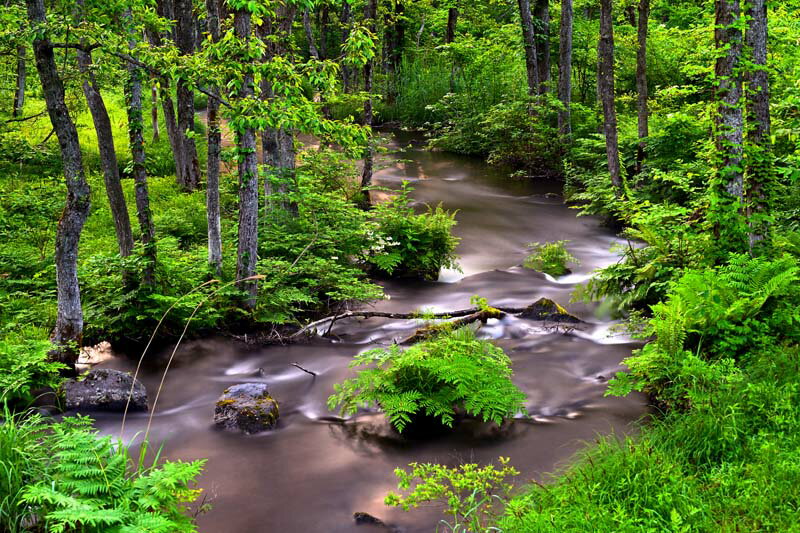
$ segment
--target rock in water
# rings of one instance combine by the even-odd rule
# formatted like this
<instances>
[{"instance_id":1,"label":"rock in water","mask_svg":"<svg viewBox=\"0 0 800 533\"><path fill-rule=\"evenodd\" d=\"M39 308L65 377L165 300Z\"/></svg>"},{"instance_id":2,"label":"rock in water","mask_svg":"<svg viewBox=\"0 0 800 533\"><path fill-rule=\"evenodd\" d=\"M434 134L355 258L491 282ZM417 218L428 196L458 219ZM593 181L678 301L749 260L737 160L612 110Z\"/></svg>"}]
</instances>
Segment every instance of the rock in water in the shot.
<instances>
[{"instance_id":1,"label":"rock in water","mask_svg":"<svg viewBox=\"0 0 800 533\"><path fill-rule=\"evenodd\" d=\"M226 389L215 405L214 422L228 430L239 430L247 434L251 434L270 429L276 424L279 416L278 404L269 394L265 384L257 383L247 383L234 385Z\"/></svg>"},{"instance_id":2,"label":"rock in water","mask_svg":"<svg viewBox=\"0 0 800 533\"><path fill-rule=\"evenodd\" d=\"M65 382L64 387L66 406L68 410L78 409L89 410L123 411L128 401L129 393L131 396L129 410L148 410L147 393L143 384L128 373L110 369L96 369L87 373L83 378L78 380L72 379Z\"/></svg>"},{"instance_id":3,"label":"rock in water","mask_svg":"<svg viewBox=\"0 0 800 533\"><path fill-rule=\"evenodd\" d=\"M521 318L536 320L578 324L584 321L568 313L562 306L550 299L546 298L541 298L528 306L523 312L518 315Z\"/></svg>"}]
</instances>

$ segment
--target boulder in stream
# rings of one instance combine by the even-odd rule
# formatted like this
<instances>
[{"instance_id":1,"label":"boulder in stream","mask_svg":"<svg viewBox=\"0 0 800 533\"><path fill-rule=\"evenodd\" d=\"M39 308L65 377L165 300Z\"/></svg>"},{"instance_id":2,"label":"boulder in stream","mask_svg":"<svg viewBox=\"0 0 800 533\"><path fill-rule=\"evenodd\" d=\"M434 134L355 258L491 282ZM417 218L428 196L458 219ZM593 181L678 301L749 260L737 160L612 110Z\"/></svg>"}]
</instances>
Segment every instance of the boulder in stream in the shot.
<instances>
[{"instance_id":1,"label":"boulder in stream","mask_svg":"<svg viewBox=\"0 0 800 533\"><path fill-rule=\"evenodd\" d=\"M134 379L130 373L109 369L96 369L89 372L82 378L69 380L63 385L66 407L69 411L75 409L90 410L123 411L128 403L128 398L130 394L130 410L146 411L148 409L146 389L140 381Z\"/></svg>"},{"instance_id":2,"label":"boulder in stream","mask_svg":"<svg viewBox=\"0 0 800 533\"><path fill-rule=\"evenodd\" d=\"M229 430L239 430L248 435L270 429L276 424L279 416L278 403L269 395L266 385L261 383L245 383L231 386L224 391L222 395L216 403L214 418L215 424Z\"/></svg>"},{"instance_id":3,"label":"boulder in stream","mask_svg":"<svg viewBox=\"0 0 800 533\"><path fill-rule=\"evenodd\" d=\"M541 298L531 304L521 313L518 316L525 319L575 324L582 323L583 321L567 312L563 307L551 299L545 298Z\"/></svg>"}]
</instances>

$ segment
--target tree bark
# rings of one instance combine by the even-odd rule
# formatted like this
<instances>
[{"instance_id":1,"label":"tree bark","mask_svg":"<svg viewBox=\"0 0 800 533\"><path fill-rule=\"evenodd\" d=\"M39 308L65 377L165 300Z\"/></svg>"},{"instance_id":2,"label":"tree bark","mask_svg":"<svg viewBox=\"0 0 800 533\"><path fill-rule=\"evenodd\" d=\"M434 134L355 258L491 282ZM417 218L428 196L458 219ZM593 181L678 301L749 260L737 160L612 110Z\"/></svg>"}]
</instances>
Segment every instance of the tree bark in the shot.
<instances>
[{"instance_id":1,"label":"tree bark","mask_svg":"<svg viewBox=\"0 0 800 533\"><path fill-rule=\"evenodd\" d=\"M740 62L742 50L742 31L737 27L740 16L740 0L716 0L716 18L715 41L718 54L715 67L716 82L716 96L718 103L717 132L716 139L717 150L721 156L720 173L724 189L734 199L743 202L743 174L742 170L743 148L743 114L741 105L742 89L742 81L740 71Z\"/></svg>"},{"instance_id":2,"label":"tree bark","mask_svg":"<svg viewBox=\"0 0 800 533\"><path fill-rule=\"evenodd\" d=\"M176 92L179 135L181 142L183 154L182 159L183 171L177 175L180 177L179 185L186 190L191 191L196 189L200 182L200 170L195 141L191 135L194 131L195 110L194 105L194 93L187 80L180 77L177 81ZM191 0L175 0L174 4L176 25L176 45L183 56L191 55L194 51L196 27L193 15L193 4Z\"/></svg>"},{"instance_id":3,"label":"tree bark","mask_svg":"<svg viewBox=\"0 0 800 533\"><path fill-rule=\"evenodd\" d=\"M302 20L305 33L306 37L308 43L309 53L311 57L318 60L320 59L320 55L316 44L310 19L309 10L305 9L302 15Z\"/></svg>"},{"instance_id":4,"label":"tree bark","mask_svg":"<svg viewBox=\"0 0 800 533\"><path fill-rule=\"evenodd\" d=\"M246 127L236 132L239 155L239 219L237 261L237 279L242 280L255 275L257 270L258 248L258 167L255 130L251 127ZM236 38L249 42L251 34L251 14L245 9L236 11L234 15L234 29ZM243 304L245 308L252 310L256 304L258 286L255 280L239 281L239 287L248 294ZM248 72L245 76L238 97L242 99L254 98L254 80L252 72Z\"/></svg>"},{"instance_id":5,"label":"tree bark","mask_svg":"<svg viewBox=\"0 0 800 533\"><path fill-rule=\"evenodd\" d=\"M268 127L261 133L263 163L277 181L277 187L274 191L270 179L265 180L265 203L268 210L274 207L274 192L280 196L278 206L292 215L298 215L298 205L287 198L295 179L296 155L294 145L294 131L285 127L272 128ZM288 52L286 43L291 33L294 20L297 12L295 7L288 3L276 10L275 19L268 19L265 24L258 28L259 36L267 42L264 60L269 61ZM264 78L261 84L261 98L274 102L275 96L270 79Z\"/></svg>"},{"instance_id":6,"label":"tree bark","mask_svg":"<svg viewBox=\"0 0 800 533\"><path fill-rule=\"evenodd\" d=\"M637 97L638 133L639 141L637 149L636 168L637 174L641 172L646 155L646 140L649 135L648 83L647 74L647 42L650 8L650 0L639 0L638 11L638 23L637 36L638 40L636 77Z\"/></svg>"},{"instance_id":7,"label":"tree bark","mask_svg":"<svg viewBox=\"0 0 800 533\"><path fill-rule=\"evenodd\" d=\"M17 45L16 81L15 88L12 111L12 117L16 118L20 115L24 106L25 99L26 77L27 72L26 65L26 47L23 45Z\"/></svg>"},{"instance_id":8,"label":"tree bark","mask_svg":"<svg viewBox=\"0 0 800 533\"><path fill-rule=\"evenodd\" d=\"M614 47L612 9L612 0L601 0L600 25L600 37L598 47L598 97L601 101L604 115L604 129L608 166L613 186L617 195L621 194L622 183L618 142L617 120L615 106L614 69Z\"/></svg>"},{"instance_id":9,"label":"tree bark","mask_svg":"<svg viewBox=\"0 0 800 533\"><path fill-rule=\"evenodd\" d=\"M66 204L58 224L55 251L57 290L57 313L56 324L51 337L54 347L51 353L51 358L64 363L74 370L82 340L83 328L83 318L77 269L78 248L81 232L90 210L90 188L85 178L77 130L69 114L65 101L64 87L57 68L52 45L45 30L46 14L44 0L26 0L28 16L34 28L43 30L34 33L33 46L35 60L49 116L60 145L67 191Z\"/></svg>"},{"instance_id":10,"label":"tree bark","mask_svg":"<svg viewBox=\"0 0 800 533\"><path fill-rule=\"evenodd\" d=\"M206 191L208 250L208 260L211 271L218 277L222 272L221 216L220 211L220 195L219 188L221 153L221 132L219 116L220 103L214 96L219 96L220 92L218 87L211 87L212 96L208 101L207 162ZM217 42L221 39L219 0L206 0L207 18L208 29L213 42Z\"/></svg>"},{"instance_id":11,"label":"tree bark","mask_svg":"<svg viewBox=\"0 0 800 533\"><path fill-rule=\"evenodd\" d=\"M763 240L768 231L768 222L763 216L768 208L769 203L766 192L772 177L772 161L769 75L767 68L768 28L768 13L766 0L749 0L747 12L749 23L745 36L747 46L752 52L752 67L746 74L748 87L747 98L747 110L749 126L747 136L751 152L747 168L747 195L748 217L751 229L749 237L751 249L758 242Z\"/></svg>"},{"instance_id":12,"label":"tree bark","mask_svg":"<svg viewBox=\"0 0 800 533\"><path fill-rule=\"evenodd\" d=\"M455 34L457 27L457 23L459 12L457 7L450 7L448 10L447 28L446 30L445 43L449 44L455 41Z\"/></svg>"},{"instance_id":13,"label":"tree bark","mask_svg":"<svg viewBox=\"0 0 800 533\"><path fill-rule=\"evenodd\" d=\"M162 109L169 142L172 150L176 174L176 179L178 183L184 183L189 179L184 176L184 171L186 167L184 163L184 154L182 138L178 125L175 112L175 107L171 96L170 81L166 76L160 79L161 90L160 92ZM156 4L157 9L157 13L160 17L172 20L173 18L172 0L158 0ZM162 45L162 36L157 32L148 32L149 39L152 45L157 47ZM166 36L171 39L171 32L167 32Z\"/></svg>"},{"instance_id":14,"label":"tree bark","mask_svg":"<svg viewBox=\"0 0 800 533\"><path fill-rule=\"evenodd\" d=\"M142 282L144 286L152 287L155 283L156 248L154 223L150 206L149 193L145 163L146 157L143 138L144 120L142 108L142 69L132 63L128 63L128 82L125 88L126 106L128 121L129 142L133 161L132 173L134 178L135 198L137 209L137 216L140 227L145 263L142 275ZM134 40L129 40L129 49L134 50L136 44Z\"/></svg>"},{"instance_id":15,"label":"tree bark","mask_svg":"<svg viewBox=\"0 0 800 533\"><path fill-rule=\"evenodd\" d=\"M526 62L526 69L529 95L534 96L538 93L539 83L539 74L535 32L531 13L530 0L518 0L518 4L521 18L523 38Z\"/></svg>"},{"instance_id":16,"label":"tree bark","mask_svg":"<svg viewBox=\"0 0 800 533\"><path fill-rule=\"evenodd\" d=\"M343 47L349 38L351 21L352 16L350 4L345 1L343 3L340 21L343 28L341 46ZM352 71L348 65L342 65L341 73L342 71L343 92L346 93L350 92L351 87Z\"/></svg>"},{"instance_id":17,"label":"tree bark","mask_svg":"<svg viewBox=\"0 0 800 533\"><path fill-rule=\"evenodd\" d=\"M560 36L559 65L558 97L563 105L564 109L559 112L558 119L558 125L560 133L565 136L571 134L571 101L572 85L571 81L572 75L573 31L573 0L562 0Z\"/></svg>"},{"instance_id":18,"label":"tree bark","mask_svg":"<svg viewBox=\"0 0 800 533\"><path fill-rule=\"evenodd\" d=\"M154 82L151 86L151 125L153 133L152 141L156 142L160 140L160 130L158 118L158 87Z\"/></svg>"},{"instance_id":19,"label":"tree bark","mask_svg":"<svg viewBox=\"0 0 800 533\"><path fill-rule=\"evenodd\" d=\"M364 209L370 207L370 196L367 188L371 186L372 182L375 150L372 139L370 139L365 153L361 178L361 186L363 193L361 205ZM364 85L365 91L368 95L364 105L364 124L371 128L373 124L373 100L372 96L373 72L373 60L369 59L364 66ZM371 31L374 33L375 29L375 20L377 13L377 0L368 0L365 7L365 21Z\"/></svg>"},{"instance_id":20,"label":"tree bark","mask_svg":"<svg viewBox=\"0 0 800 533\"><path fill-rule=\"evenodd\" d=\"M112 125L102 96L100 92L92 69L93 65L91 53L78 49L77 54L78 65L83 78L82 87L92 118L97 138L98 148L105 186L116 234L119 252L122 257L128 257L132 253L134 245L129 214L120 178L119 167L114 142Z\"/></svg>"},{"instance_id":21,"label":"tree bark","mask_svg":"<svg viewBox=\"0 0 800 533\"><path fill-rule=\"evenodd\" d=\"M330 19L330 7L328 4L324 4L321 8L320 25L320 43L319 50L321 59L328 59L328 43Z\"/></svg>"},{"instance_id":22,"label":"tree bark","mask_svg":"<svg viewBox=\"0 0 800 533\"><path fill-rule=\"evenodd\" d=\"M537 59L539 86L538 90L539 94L545 94L548 89L548 85L550 81L550 51L551 47L550 38L550 19L549 0L536 0L535 7L535 15L540 31L535 32L535 39Z\"/></svg>"}]
</instances>

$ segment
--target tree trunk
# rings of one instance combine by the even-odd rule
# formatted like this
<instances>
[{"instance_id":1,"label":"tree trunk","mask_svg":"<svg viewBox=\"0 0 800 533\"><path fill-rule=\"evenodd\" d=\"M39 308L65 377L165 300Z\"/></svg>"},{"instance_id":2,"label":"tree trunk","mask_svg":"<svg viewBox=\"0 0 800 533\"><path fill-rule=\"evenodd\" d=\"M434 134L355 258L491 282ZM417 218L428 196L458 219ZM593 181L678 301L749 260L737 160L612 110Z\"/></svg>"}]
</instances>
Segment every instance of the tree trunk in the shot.
<instances>
[{"instance_id":1,"label":"tree trunk","mask_svg":"<svg viewBox=\"0 0 800 533\"><path fill-rule=\"evenodd\" d=\"M751 248L765 237L768 231L768 220L764 217L769 205L769 199L765 191L769 189L768 185L772 178L772 151L770 134L771 130L769 77L767 68L768 18L766 0L749 0L747 13L749 21L745 36L747 46L752 52L752 69L746 73L748 86L747 98L748 130L749 153L747 172L747 195L748 217L751 229L749 239Z\"/></svg>"},{"instance_id":2,"label":"tree trunk","mask_svg":"<svg viewBox=\"0 0 800 533\"><path fill-rule=\"evenodd\" d=\"M538 93L539 81L539 74L537 54L535 39L535 32L531 13L530 0L518 0L518 4L521 18L524 48L525 49L526 67L529 95L534 96Z\"/></svg>"},{"instance_id":3,"label":"tree trunk","mask_svg":"<svg viewBox=\"0 0 800 533\"><path fill-rule=\"evenodd\" d=\"M85 178L77 129L69 114L64 97L64 87L58 72L52 45L45 30L46 14L43 0L26 0L28 16L35 30L33 42L34 55L49 116L60 145L67 190L66 204L58 224L55 251L57 290L57 317L51 340L55 346L51 354L52 358L66 364L74 370L82 340L83 319L77 270L78 249L81 232L90 210L90 188Z\"/></svg>"},{"instance_id":4,"label":"tree trunk","mask_svg":"<svg viewBox=\"0 0 800 533\"><path fill-rule=\"evenodd\" d=\"M135 198L137 209L137 216L141 232L145 263L142 276L142 284L151 287L155 284L156 247L154 223L150 206L148 185L145 164L146 157L143 137L144 121L142 107L142 69L132 63L128 63L128 82L125 88L126 106L128 121L129 142L133 161L132 173L134 178ZM129 40L129 48L133 51L136 45L135 40Z\"/></svg>"},{"instance_id":5,"label":"tree trunk","mask_svg":"<svg viewBox=\"0 0 800 533\"><path fill-rule=\"evenodd\" d=\"M330 13L330 6L326 4L321 7L320 28L320 43L319 50L321 59L328 59L328 39L329 35Z\"/></svg>"},{"instance_id":6,"label":"tree trunk","mask_svg":"<svg viewBox=\"0 0 800 533\"><path fill-rule=\"evenodd\" d=\"M450 7L448 10L447 28L446 30L445 43L449 44L455 41L455 34L457 27L457 23L459 12L457 7Z\"/></svg>"},{"instance_id":7,"label":"tree trunk","mask_svg":"<svg viewBox=\"0 0 800 533\"><path fill-rule=\"evenodd\" d=\"M207 207L208 245L208 260L211 271L217 276L222 275L222 254L221 231L220 196L219 188L221 153L221 132L219 116L220 102L216 99L220 94L219 87L212 87L211 92L213 96L208 99L207 150L206 202ZM208 30L214 43L221 39L219 0L206 0Z\"/></svg>"},{"instance_id":8,"label":"tree trunk","mask_svg":"<svg viewBox=\"0 0 800 533\"><path fill-rule=\"evenodd\" d=\"M119 167L114 142L112 125L102 96L98 88L92 68L92 58L90 53L83 50L77 50L77 57L79 69L83 77L82 87L92 118L97 138L98 148L105 186L116 234L119 252L122 257L127 257L132 253L134 244L132 235L130 219L123 190L120 179Z\"/></svg>"},{"instance_id":9,"label":"tree trunk","mask_svg":"<svg viewBox=\"0 0 800 533\"><path fill-rule=\"evenodd\" d=\"M320 56L319 52L316 45L312 27L310 19L309 10L305 9L302 15L302 20L305 33L308 44L309 52L310 56L315 59L319 60Z\"/></svg>"},{"instance_id":10,"label":"tree trunk","mask_svg":"<svg viewBox=\"0 0 800 533\"><path fill-rule=\"evenodd\" d=\"M154 82L151 86L151 125L153 133L152 141L157 142L160 140L160 131L158 117L158 87Z\"/></svg>"},{"instance_id":11,"label":"tree trunk","mask_svg":"<svg viewBox=\"0 0 800 533\"><path fill-rule=\"evenodd\" d=\"M182 157L183 171L178 174L180 178L179 185L186 190L191 191L196 189L200 182L200 170L195 141L191 135L194 131L195 110L194 105L194 93L186 79L180 78L177 81L176 92L179 135L183 153ZM191 0L175 0L176 44L182 56L191 55L194 51L196 29L193 14L193 4Z\"/></svg>"},{"instance_id":12,"label":"tree trunk","mask_svg":"<svg viewBox=\"0 0 800 533\"><path fill-rule=\"evenodd\" d=\"M298 209L296 202L290 201L287 197L295 181L295 165L294 132L284 127L274 128L267 127L261 134L263 163L270 172L278 187L273 190L271 179L265 180L265 206L272 210L275 192L281 199L277 205L292 215L297 215ZM277 9L274 20L268 18L266 23L257 29L262 40L267 42L264 60L269 61L275 57L284 55L288 52L286 44L291 33L296 11L295 7L285 3L281 8ZM270 79L264 78L261 83L261 98L273 101L275 96Z\"/></svg>"},{"instance_id":13,"label":"tree trunk","mask_svg":"<svg viewBox=\"0 0 800 533\"><path fill-rule=\"evenodd\" d=\"M361 185L363 192L361 204L362 208L368 208L370 204L370 198L369 191L365 189L370 187L372 183L375 150L371 137L364 157L362 174L361 179ZM368 96L364 104L364 124L370 127L373 125L373 101L372 97L373 71L373 60L369 59L364 66L364 88ZM365 7L365 22L374 34L375 29L375 20L377 13L377 0L368 0Z\"/></svg>"},{"instance_id":14,"label":"tree trunk","mask_svg":"<svg viewBox=\"0 0 800 533\"><path fill-rule=\"evenodd\" d=\"M567 135L571 134L571 104L572 82L571 84L572 70L573 34L573 0L562 0L560 36L559 65L558 97L565 108L559 112L558 119L558 124L559 130L562 135Z\"/></svg>"},{"instance_id":15,"label":"tree trunk","mask_svg":"<svg viewBox=\"0 0 800 533\"><path fill-rule=\"evenodd\" d=\"M182 136L179 129L176 117L174 104L171 95L171 91L169 78L163 77L160 81L161 89L160 93L162 110L168 137L175 165L176 179L178 183L185 183L188 179L183 174L186 167L184 163L184 153L182 140ZM158 0L156 4L157 9L157 13L160 17L168 19L173 19L173 12L171 0ZM148 32L148 36L150 41L153 46L158 47L162 45L162 36L157 32ZM171 38L171 32L167 32L166 36Z\"/></svg>"},{"instance_id":16,"label":"tree trunk","mask_svg":"<svg viewBox=\"0 0 800 533\"><path fill-rule=\"evenodd\" d=\"M352 13L351 12L351 8L349 2L344 1L340 18L341 25L343 26L342 40L341 45L343 47L349 38ZM352 73L351 68L347 65L342 65L342 72L343 92L346 93L350 92Z\"/></svg>"},{"instance_id":17,"label":"tree trunk","mask_svg":"<svg viewBox=\"0 0 800 533\"><path fill-rule=\"evenodd\" d=\"M550 21L549 0L536 0L535 7L535 17L538 22L538 27L541 31L535 32L535 40L537 55L537 61L539 84L539 94L545 94L548 89L548 84L550 80L550 51L551 47L550 38Z\"/></svg>"},{"instance_id":18,"label":"tree trunk","mask_svg":"<svg viewBox=\"0 0 800 533\"><path fill-rule=\"evenodd\" d=\"M12 112L12 117L19 117L24 106L26 82L26 75L27 71L26 66L26 47L23 45L17 45L17 52L16 80Z\"/></svg>"},{"instance_id":19,"label":"tree trunk","mask_svg":"<svg viewBox=\"0 0 800 533\"><path fill-rule=\"evenodd\" d=\"M601 0L600 25L600 37L598 47L598 97L601 101L604 115L604 129L608 166L613 186L617 195L621 194L622 183L618 143L617 120L615 106L614 67L614 47L612 9L612 0Z\"/></svg>"},{"instance_id":20,"label":"tree trunk","mask_svg":"<svg viewBox=\"0 0 800 533\"><path fill-rule=\"evenodd\" d=\"M716 20L715 41L718 54L715 67L716 82L716 96L718 103L717 134L716 138L717 150L721 156L720 167L720 175L724 189L734 199L743 202L743 174L742 170L743 146L743 114L741 106L742 86L740 71L740 62L742 50L742 35L738 25L740 17L740 0L716 0Z\"/></svg>"},{"instance_id":21,"label":"tree trunk","mask_svg":"<svg viewBox=\"0 0 800 533\"><path fill-rule=\"evenodd\" d=\"M636 170L637 174L641 172L646 155L646 140L649 135L648 81L647 76L647 42L650 7L650 0L639 0L638 11L638 27L637 31L638 37L637 64L636 76L637 96L638 131L639 142L637 147Z\"/></svg>"},{"instance_id":22,"label":"tree trunk","mask_svg":"<svg viewBox=\"0 0 800 533\"><path fill-rule=\"evenodd\" d=\"M258 246L258 167L255 132L252 127L246 127L236 132L239 155L239 217L237 263L237 279L241 280L255 275L257 270ZM234 30L237 38L249 42L251 33L251 16L247 9L235 11L234 20ZM239 287L248 294L243 306L247 309L253 310L256 304L258 286L255 280L239 281ZM254 82L253 73L247 72L238 95L239 99L249 99L254 97Z\"/></svg>"}]
</instances>

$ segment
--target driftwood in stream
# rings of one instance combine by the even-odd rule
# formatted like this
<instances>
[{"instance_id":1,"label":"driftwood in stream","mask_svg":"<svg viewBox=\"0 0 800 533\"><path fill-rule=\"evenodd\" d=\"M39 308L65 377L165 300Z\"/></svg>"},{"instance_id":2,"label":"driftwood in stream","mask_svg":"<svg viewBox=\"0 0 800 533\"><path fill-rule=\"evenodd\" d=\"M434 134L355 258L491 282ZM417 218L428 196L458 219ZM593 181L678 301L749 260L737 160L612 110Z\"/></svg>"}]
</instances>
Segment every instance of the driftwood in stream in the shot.
<instances>
[{"instance_id":1,"label":"driftwood in stream","mask_svg":"<svg viewBox=\"0 0 800 533\"><path fill-rule=\"evenodd\" d=\"M563 323L578 324L582 321L569 313L561 306L552 300L545 298L541 298L527 307L489 307L485 309L473 308L437 313L427 314L419 312L403 313L394 313L374 311L349 311L321 319L310 323L291 335L289 339L296 339L308 334L323 325L328 325L328 332L336 321L347 318L382 318L402 320L424 319L429 320L442 320L455 319L449 322L457 327L479 321L484 322L490 318L501 318L508 314L515 315L528 319ZM438 330L435 324L418 329L416 333L401 343L406 343L425 339Z\"/></svg>"}]
</instances>

